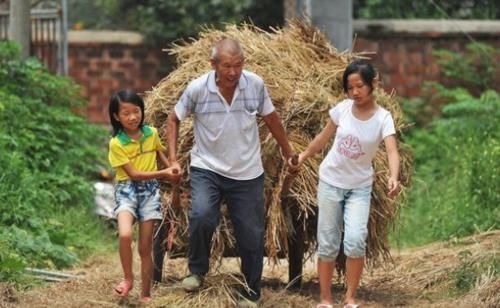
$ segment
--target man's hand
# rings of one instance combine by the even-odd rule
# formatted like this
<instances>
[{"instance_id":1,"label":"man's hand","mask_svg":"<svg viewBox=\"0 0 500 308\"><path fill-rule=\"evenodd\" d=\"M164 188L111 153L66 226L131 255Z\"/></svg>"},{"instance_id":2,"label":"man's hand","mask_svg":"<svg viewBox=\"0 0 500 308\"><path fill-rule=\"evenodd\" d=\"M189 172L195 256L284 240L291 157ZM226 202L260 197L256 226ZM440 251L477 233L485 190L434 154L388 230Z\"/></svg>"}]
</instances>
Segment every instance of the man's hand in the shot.
<instances>
[{"instance_id":1,"label":"man's hand","mask_svg":"<svg viewBox=\"0 0 500 308\"><path fill-rule=\"evenodd\" d=\"M287 160L288 168L288 172L291 174L295 174L299 172L301 165L300 163L299 165L299 156L298 154L294 154Z\"/></svg>"}]
</instances>

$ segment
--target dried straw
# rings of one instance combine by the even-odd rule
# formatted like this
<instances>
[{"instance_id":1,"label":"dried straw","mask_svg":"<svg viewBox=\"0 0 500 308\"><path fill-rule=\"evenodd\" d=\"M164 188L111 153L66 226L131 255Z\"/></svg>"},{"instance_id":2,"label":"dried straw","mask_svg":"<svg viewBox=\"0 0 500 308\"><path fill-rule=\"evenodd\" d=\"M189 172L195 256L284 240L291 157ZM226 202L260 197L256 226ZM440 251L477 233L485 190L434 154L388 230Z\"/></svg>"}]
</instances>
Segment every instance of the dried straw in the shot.
<instances>
[{"instance_id":1,"label":"dried straw","mask_svg":"<svg viewBox=\"0 0 500 308\"><path fill-rule=\"evenodd\" d=\"M365 274L358 293L360 302L365 306L374 307L476 307L497 307L500 300L500 277L494 267L498 262L500 247L500 229L472 236L467 238L432 244L426 246L393 253L395 261L393 265L386 264L386 268L380 267L373 268ZM117 252L101 253L92 257L68 272L83 277L76 280L20 288L14 284L0 283L0 307L137 307L140 294L140 259L137 253L134 254L135 285L127 300L119 300L113 293L113 287L123 276ZM237 258L225 258L220 272L208 275L205 280L205 288L196 293L187 293L182 289L181 282L186 273L186 259L168 259L164 272L165 281L153 289L153 302L146 307L233 307L236 300L234 289L241 289L243 285L241 275L237 274L240 265ZM287 267L286 261L277 266L271 266L265 261L263 282L262 307L313 307L318 301L318 284L313 263L307 263L304 270L304 283L301 293L290 293L284 289ZM474 287L465 294L450 293L456 278L453 273L457 268L464 269L464 264L460 256L467 252L467 263L480 264L486 260L492 268L477 279ZM337 306L341 306L342 296L336 296L345 292L345 287L336 283L333 287Z\"/></svg>"},{"instance_id":2,"label":"dried straw","mask_svg":"<svg viewBox=\"0 0 500 308\"><path fill-rule=\"evenodd\" d=\"M479 303L486 307L496 307L500 301L500 292L499 294L500 278L499 273L493 268L498 262L498 254L500 250L500 230L494 230L460 239L454 239L447 242L437 242L421 247L406 250L396 255L394 264L374 269L366 275L365 283L374 289L401 290L408 294L414 294L420 297L426 298L438 293L442 296L443 292L450 293L456 288L457 269L471 275L474 264L486 264L492 266L477 279L473 288L463 295L455 294L453 299L446 300L449 305L435 304L439 307L472 307Z\"/></svg>"},{"instance_id":3,"label":"dried straw","mask_svg":"<svg viewBox=\"0 0 500 308\"><path fill-rule=\"evenodd\" d=\"M239 27L228 25L225 30L204 29L198 39L166 50L177 58L178 67L146 94L146 121L158 128L164 138L166 119L189 82L209 70L209 53L214 43L223 37L231 37L240 41L245 52L245 68L262 76L265 81L274 104L287 130L289 141L296 152L302 151L326 123L329 109L344 98L341 82L342 73L348 63L361 54L338 53L322 33L308 23L293 20L287 28L275 30L271 33L265 32L250 24L245 24ZM315 246L316 212L316 194L319 165L328 149L308 160L292 185L289 194L299 208L301 226L292 226L290 210L281 203L281 187L286 171L277 145L265 126L259 122L263 163L266 171L265 190L267 214L266 255L275 259L288 254L287 237L295 232L298 227L305 231L306 250L311 253ZM374 163L376 174L370 218L367 254L370 264L379 259L386 260L390 258L387 236L389 227L397 217L404 194L396 202L386 198L388 170L385 151L382 145ZM177 227L175 252L186 253L187 241L187 210L189 206L189 198L184 198L179 208L173 208L168 204L170 187L166 183L163 190L168 219L175 222ZM189 152L193 144L192 123L190 119L180 126L178 153L180 163L184 168L182 190L189 192ZM230 254L234 247L234 239L229 231L230 224L226 215L215 234L212 250L214 260L218 260L221 256ZM405 125L400 107L393 95L376 91L377 102L390 111L395 121L396 128L399 134ZM403 185L409 186L412 165L411 156L406 147L400 146Z\"/></svg>"}]
</instances>

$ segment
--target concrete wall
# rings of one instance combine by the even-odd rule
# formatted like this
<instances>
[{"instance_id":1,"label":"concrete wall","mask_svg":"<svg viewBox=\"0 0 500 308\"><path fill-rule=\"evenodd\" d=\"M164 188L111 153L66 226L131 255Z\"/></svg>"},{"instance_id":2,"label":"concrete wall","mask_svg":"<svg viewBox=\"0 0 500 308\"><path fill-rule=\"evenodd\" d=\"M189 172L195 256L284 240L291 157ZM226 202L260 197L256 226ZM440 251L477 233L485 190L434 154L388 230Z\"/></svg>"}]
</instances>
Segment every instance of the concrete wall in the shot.
<instances>
[{"instance_id":1,"label":"concrete wall","mask_svg":"<svg viewBox=\"0 0 500 308\"><path fill-rule=\"evenodd\" d=\"M310 17L312 24L325 33L339 51L351 49L352 45L352 33L353 29L352 8L353 10L352 0L305 0L306 14Z\"/></svg>"},{"instance_id":2,"label":"concrete wall","mask_svg":"<svg viewBox=\"0 0 500 308\"><path fill-rule=\"evenodd\" d=\"M355 20L353 24L355 39L353 46L354 52L367 52L380 72L383 86L388 92L395 90L397 95L405 97L419 96L424 81L441 79L440 69L431 51L442 48L457 51L464 50L466 45L472 41L484 42L500 48L500 21L405 21L395 20L373 21ZM149 90L164 77L171 60L159 47L155 49L145 46L141 35L133 32L89 31L69 32L69 74L82 88L82 93L89 101L86 113L90 121L96 123L108 123L107 106L111 93L122 88L132 88L140 92Z\"/></svg>"}]
</instances>

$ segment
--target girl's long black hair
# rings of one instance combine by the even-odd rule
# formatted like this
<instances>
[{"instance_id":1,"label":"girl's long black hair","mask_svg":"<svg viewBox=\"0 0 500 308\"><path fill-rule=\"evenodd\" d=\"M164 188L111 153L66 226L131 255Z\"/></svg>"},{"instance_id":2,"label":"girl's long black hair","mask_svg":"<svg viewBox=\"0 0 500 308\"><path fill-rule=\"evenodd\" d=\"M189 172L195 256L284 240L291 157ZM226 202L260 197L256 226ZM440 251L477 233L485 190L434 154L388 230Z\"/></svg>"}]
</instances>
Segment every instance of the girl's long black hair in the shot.
<instances>
[{"instance_id":1,"label":"girl's long black hair","mask_svg":"<svg viewBox=\"0 0 500 308\"><path fill-rule=\"evenodd\" d=\"M142 115L140 123L139 128L142 128L144 120L144 103L141 97L135 92L131 90L121 90L111 96L109 104L109 116L111 124L113 128L113 136L116 136L123 127L119 121L115 117L115 115L118 115L119 110L119 106L121 102L125 102L133 104L141 108L141 115Z\"/></svg>"},{"instance_id":2,"label":"girl's long black hair","mask_svg":"<svg viewBox=\"0 0 500 308\"><path fill-rule=\"evenodd\" d=\"M366 60L362 59L357 59L350 63L346 68L343 74L343 88L345 93L349 92L348 91L348 76L355 73L359 74L364 83L370 87L371 91L373 91L373 83L376 77L377 77L377 73L375 69L371 64L371 63Z\"/></svg>"}]
</instances>

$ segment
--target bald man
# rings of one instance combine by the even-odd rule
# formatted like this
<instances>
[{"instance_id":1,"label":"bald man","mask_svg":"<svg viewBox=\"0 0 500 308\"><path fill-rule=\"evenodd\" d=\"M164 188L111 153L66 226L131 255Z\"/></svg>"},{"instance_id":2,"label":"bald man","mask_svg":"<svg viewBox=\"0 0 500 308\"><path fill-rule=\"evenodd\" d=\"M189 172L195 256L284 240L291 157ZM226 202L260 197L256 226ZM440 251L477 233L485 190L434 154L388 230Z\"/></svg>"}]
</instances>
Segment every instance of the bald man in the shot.
<instances>
[{"instance_id":1,"label":"bald man","mask_svg":"<svg viewBox=\"0 0 500 308\"><path fill-rule=\"evenodd\" d=\"M167 134L169 149L169 158L172 165L180 170L180 166L177 160L177 143L179 122L193 114L195 143L191 151L191 208L189 214L189 266L190 274L181 282L187 291L194 291L201 287L204 275L208 272L212 236L219 222L221 200L225 199L234 229L238 252L241 259L241 268L250 289L242 294L244 302L256 305L260 299L263 264L265 223L264 194L264 171L262 163L257 117L261 117L276 140L286 161L293 155L284 129L275 110L263 81L259 76L243 69L244 61L243 51L238 41L226 38L216 43L213 48L210 61L213 69L191 82L168 117Z\"/></svg>"}]
</instances>

